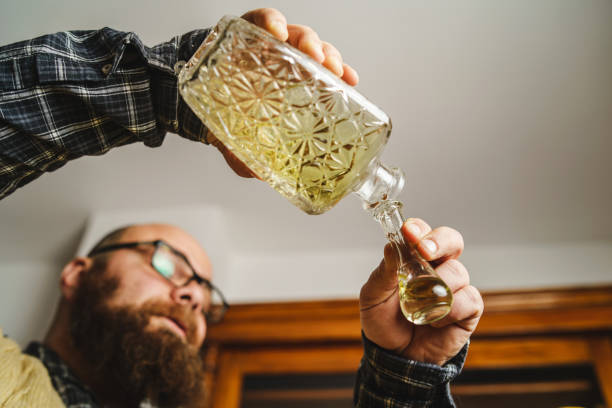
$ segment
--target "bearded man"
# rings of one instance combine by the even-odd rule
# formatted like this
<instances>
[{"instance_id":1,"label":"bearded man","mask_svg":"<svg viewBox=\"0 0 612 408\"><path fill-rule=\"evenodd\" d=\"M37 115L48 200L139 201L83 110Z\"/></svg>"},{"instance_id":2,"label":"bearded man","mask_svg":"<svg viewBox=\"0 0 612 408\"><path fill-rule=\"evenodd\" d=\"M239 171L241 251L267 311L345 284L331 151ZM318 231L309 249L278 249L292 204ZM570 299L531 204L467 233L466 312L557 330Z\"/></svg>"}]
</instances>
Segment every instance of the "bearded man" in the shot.
<instances>
[{"instance_id":1,"label":"bearded man","mask_svg":"<svg viewBox=\"0 0 612 408\"><path fill-rule=\"evenodd\" d=\"M205 251L196 240L184 231L169 224L130 225L112 232L97 243L87 256L74 258L62 269L60 282L62 295L52 326L42 343L32 342L24 352L41 361L48 372L54 389L67 407L136 407L143 404L170 407L195 404L203 398L203 361L200 355L208 327L221 320L228 306L221 292L212 282L212 267ZM388 245L385 249L385 256L363 287L360 295L361 317L365 347L365 355L357 377L355 404L362 407L395 406L388 403L438 407L454 406L447 385L460 371L467 349L466 343L482 312L482 301L477 290L470 286L467 272L457 259L463 244L460 233L444 226L433 230L421 219L410 219L402 231L407 241L416 245L424 256L438 265L436 270L454 292L455 302L450 315L431 326L414 326L402 317L396 293L396 252ZM435 255L428 253L426 241L433 241L438 249Z\"/></svg>"},{"instance_id":2,"label":"bearded man","mask_svg":"<svg viewBox=\"0 0 612 408\"><path fill-rule=\"evenodd\" d=\"M179 406L196 399L202 390L203 366L200 353L208 325L219 321L225 308L222 303L215 308L211 308L213 299L222 299L218 290L211 282L211 266L207 255L194 238L178 228L168 225L139 225L119 229L106 236L91 250L87 257L78 257L69 262L62 271L60 280L62 296L54 321L43 343L32 343L25 349L27 353L40 359L47 367L56 390L71 390L62 395L66 405L86 404L86 406L136 406L146 400L162 406Z\"/></svg>"}]
</instances>

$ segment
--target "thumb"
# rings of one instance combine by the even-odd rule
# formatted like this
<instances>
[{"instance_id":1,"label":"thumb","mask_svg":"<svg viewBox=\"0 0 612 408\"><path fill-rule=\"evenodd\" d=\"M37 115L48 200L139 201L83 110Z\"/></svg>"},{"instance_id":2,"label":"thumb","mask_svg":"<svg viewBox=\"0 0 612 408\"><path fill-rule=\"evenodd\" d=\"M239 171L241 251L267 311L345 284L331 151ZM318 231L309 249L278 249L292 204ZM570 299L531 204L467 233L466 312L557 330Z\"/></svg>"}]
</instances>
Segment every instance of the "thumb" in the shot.
<instances>
[{"instance_id":1,"label":"thumb","mask_svg":"<svg viewBox=\"0 0 612 408\"><path fill-rule=\"evenodd\" d=\"M380 264L371 274L368 280L363 286L360 293L360 309L372 307L385 302L390 296L394 294L398 287L397 280L397 272L400 262L400 258L397 249L392 243L388 243L384 249L384 257Z\"/></svg>"}]
</instances>

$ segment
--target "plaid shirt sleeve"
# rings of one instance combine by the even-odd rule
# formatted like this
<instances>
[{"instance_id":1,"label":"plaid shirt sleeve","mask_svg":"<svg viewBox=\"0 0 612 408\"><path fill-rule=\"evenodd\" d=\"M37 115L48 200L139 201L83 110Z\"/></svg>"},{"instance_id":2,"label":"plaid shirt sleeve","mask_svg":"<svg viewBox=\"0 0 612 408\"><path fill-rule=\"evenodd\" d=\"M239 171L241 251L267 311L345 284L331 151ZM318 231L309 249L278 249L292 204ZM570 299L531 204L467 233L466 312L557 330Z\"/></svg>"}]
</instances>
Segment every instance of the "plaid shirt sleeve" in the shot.
<instances>
[{"instance_id":1,"label":"plaid shirt sleeve","mask_svg":"<svg viewBox=\"0 0 612 408\"><path fill-rule=\"evenodd\" d=\"M0 199L46 172L56 170L70 160L86 155L100 155L115 147L136 142L152 147L161 145L167 131L175 133L192 140L205 142L206 129L179 96L174 65L178 60L188 60L207 34L209 30L196 30L153 47L146 47L135 34L104 28L100 30L61 32L0 47Z\"/></svg>"},{"instance_id":2,"label":"plaid shirt sleeve","mask_svg":"<svg viewBox=\"0 0 612 408\"><path fill-rule=\"evenodd\" d=\"M437 365L412 361L395 355L379 347L363 335L364 347L364 355L359 368L354 393L354 403L357 408L454 408L455 405L450 393L449 383L460 373L467 354L468 344L454 357L441 367Z\"/></svg>"}]
</instances>

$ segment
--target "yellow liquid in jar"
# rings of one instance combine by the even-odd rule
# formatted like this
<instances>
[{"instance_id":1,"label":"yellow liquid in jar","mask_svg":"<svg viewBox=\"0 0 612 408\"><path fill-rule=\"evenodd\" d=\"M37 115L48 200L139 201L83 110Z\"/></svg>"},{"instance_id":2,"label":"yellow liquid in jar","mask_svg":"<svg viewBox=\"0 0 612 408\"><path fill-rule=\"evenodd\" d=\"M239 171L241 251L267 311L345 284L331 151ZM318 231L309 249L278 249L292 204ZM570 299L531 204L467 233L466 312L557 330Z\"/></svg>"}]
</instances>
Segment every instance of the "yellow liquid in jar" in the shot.
<instances>
[{"instance_id":1,"label":"yellow liquid in jar","mask_svg":"<svg viewBox=\"0 0 612 408\"><path fill-rule=\"evenodd\" d=\"M239 33L225 39L198 69L197 74L181 86L181 94L188 104L220 141L256 174L298 207L310 214L319 214L328 210L347 194L363 175L368 165L378 154L386 142L390 132L390 123L387 118L367 109L343 90L335 87L283 55L273 42L259 46L258 51L252 52L248 41L241 39Z\"/></svg>"}]
</instances>

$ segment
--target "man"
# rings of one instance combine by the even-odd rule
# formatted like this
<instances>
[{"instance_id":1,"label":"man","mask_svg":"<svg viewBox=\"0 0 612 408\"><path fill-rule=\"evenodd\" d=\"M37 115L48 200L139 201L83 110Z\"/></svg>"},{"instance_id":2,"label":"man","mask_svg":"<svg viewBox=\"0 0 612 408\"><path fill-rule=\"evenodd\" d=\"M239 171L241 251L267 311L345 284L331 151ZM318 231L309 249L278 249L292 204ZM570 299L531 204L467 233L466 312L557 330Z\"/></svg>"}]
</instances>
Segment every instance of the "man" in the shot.
<instances>
[{"instance_id":1,"label":"man","mask_svg":"<svg viewBox=\"0 0 612 408\"><path fill-rule=\"evenodd\" d=\"M205 252L187 233L168 225L131 226L106 236L86 257L73 259L61 272L62 299L54 322L43 344L33 343L26 351L43 362L58 394L66 406L136 406L144 400L164 406L177 406L198 399L202 366L198 358L208 325L219 317L219 309L209 309L210 298L219 292L211 282L211 269ZM84 154L101 154L111 148L140 140L151 146L160 145L167 130L185 137L214 144L221 150L230 166L240 175L250 176L248 169L210 135L177 95L174 62L189 58L206 33L198 30L151 49L144 47L136 36L106 29L95 32L62 33L0 48L0 198L46 172ZM451 314L430 326L414 326L403 317L397 299L397 259L392 246L386 246L384 258L360 291L360 302L365 351L355 390L355 405L363 407L440 407L453 406L447 383L458 374L467 351L467 342L482 313L482 298L470 284L466 268L457 260L464 246L460 233L444 226L433 230L422 220L412 219L403 226L403 235L433 264L454 293L455 301ZM246 18L318 59L349 84L356 84L357 76L331 44L323 43L309 27L289 25L277 10L261 9L245 14Z\"/></svg>"},{"instance_id":2,"label":"man","mask_svg":"<svg viewBox=\"0 0 612 408\"><path fill-rule=\"evenodd\" d=\"M62 296L54 321L43 343L30 343L25 352L40 359L46 367L53 384L66 406L103 406L132 407L146 401L163 406L174 407L202 400L202 380L204 367L200 354L208 326L220 320L225 308L211 308L212 299L224 300L218 289L211 283L212 267L205 252L193 238L179 228L156 224L129 226L113 232L101 240L86 257L76 257L64 267L60 279ZM477 291L469 285L467 272L456 259L462 249L461 235L448 227L432 230L422 220L414 219L406 223L403 232L406 239L418 246L422 254L433 262L441 262L436 270L454 291L455 303L449 316L431 326L415 326L405 320L398 306L395 251L388 245L382 262L373 272L360 294L361 318L364 332L365 352L355 390L355 405L364 407L391 406L452 406L447 384L460 370L466 351L465 345L482 312L482 304ZM425 240L431 240L439 249L435 254L427 253Z\"/></svg>"}]
</instances>

